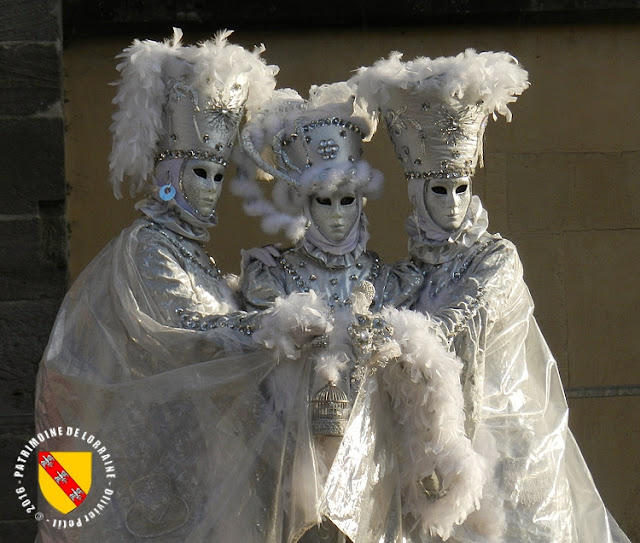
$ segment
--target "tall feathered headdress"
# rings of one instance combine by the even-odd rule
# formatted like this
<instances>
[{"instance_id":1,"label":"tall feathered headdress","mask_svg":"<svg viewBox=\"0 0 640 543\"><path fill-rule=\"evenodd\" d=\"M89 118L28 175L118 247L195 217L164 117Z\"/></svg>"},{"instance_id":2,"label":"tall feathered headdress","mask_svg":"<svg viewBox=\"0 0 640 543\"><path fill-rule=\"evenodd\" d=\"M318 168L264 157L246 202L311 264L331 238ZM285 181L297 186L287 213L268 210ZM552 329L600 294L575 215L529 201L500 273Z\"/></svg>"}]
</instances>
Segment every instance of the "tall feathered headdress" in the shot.
<instances>
[{"instance_id":1,"label":"tall feathered headdress","mask_svg":"<svg viewBox=\"0 0 640 543\"><path fill-rule=\"evenodd\" d=\"M527 73L513 56L505 52L476 52L471 48L455 56L434 58L420 57L404 63L401 52L394 52L386 59L379 60L370 67L361 67L348 83L354 87L358 105L373 114L378 114L384 118L397 155L404 168L407 179L455 178L472 175L477 165L482 166L482 143L488 117L501 114L510 122L511 113L508 107L529 85Z\"/></svg>"},{"instance_id":2,"label":"tall feathered headdress","mask_svg":"<svg viewBox=\"0 0 640 543\"><path fill-rule=\"evenodd\" d=\"M131 195L143 190L158 161L171 158L195 158L213 161L225 165L231 153L239 126L245 115L250 118L261 103L269 98L274 88L278 66L268 66L260 57L265 48L261 45L250 52L240 46L227 43L232 31L221 31L212 39L193 46L181 46L182 31L174 27L174 37L161 42L136 40L117 57L124 60L116 67L122 76L116 83L118 90L113 102L117 107L112 123L113 145L109 160L111 181L114 193L119 199L124 178L129 177Z\"/></svg>"},{"instance_id":3,"label":"tall feathered headdress","mask_svg":"<svg viewBox=\"0 0 640 543\"><path fill-rule=\"evenodd\" d=\"M365 196L374 196L380 191L383 176L362 160L362 142L373 135L374 122L370 115L355 110L353 90L344 82L312 87L307 100L291 89L275 90L273 97L243 129L241 137L245 160L232 184L232 191L244 199L244 210L251 216L262 216L262 229L268 233L275 233L282 228L292 241L301 238L305 231L306 219L302 213L305 200L310 194L329 195L338 185L347 184ZM271 181L272 197L266 197L263 189Z\"/></svg>"}]
</instances>

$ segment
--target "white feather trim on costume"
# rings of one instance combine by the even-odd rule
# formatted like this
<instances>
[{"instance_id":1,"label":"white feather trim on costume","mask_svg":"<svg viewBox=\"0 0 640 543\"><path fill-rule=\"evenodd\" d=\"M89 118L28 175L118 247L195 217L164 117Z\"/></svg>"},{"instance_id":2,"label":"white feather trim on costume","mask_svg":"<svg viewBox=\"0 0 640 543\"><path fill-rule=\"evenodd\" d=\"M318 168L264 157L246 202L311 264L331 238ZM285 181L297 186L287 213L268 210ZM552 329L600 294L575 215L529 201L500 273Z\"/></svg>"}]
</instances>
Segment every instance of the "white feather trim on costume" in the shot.
<instances>
[{"instance_id":1,"label":"white feather trim on costume","mask_svg":"<svg viewBox=\"0 0 640 543\"><path fill-rule=\"evenodd\" d=\"M348 366L349 358L344 351L335 351L327 353L321 352L315 359L315 372L328 382L339 382L341 377L345 372Z\"/></svg>"},{"instance_id":2,"label":"white feather trim on costume","mask_svg":"<svg viewBox=\"0 0 640 543\"><path fill-rule=\"evenodd\" d=\"M332 329L328 305L313 291L306 293L295 292L275 299L273 307L263 313L260 326L253 336L254 341L273 351L277 360L288 358L293 359L299 356L300 348L314 337L325 334Z\"/></svg>"},{"instance_id":3,"label":"white feather trim on costume","mask_svg":"<svg viewBox=\"0 0 640 543\"><path fill-rule=\"evenodd\" d=\"M134 40L133 44L115 58L125 59L117 65L116 69L121 72L121 80L117 82L118 90L113 102L119 109L114 113L111 128L113 135L113 147L109 158L110 178L116 198L122 198L121 185L126 174L132 177L130 188L132 195L142 190L147 177L154 167L154 157L160 128L164 94L164 84L162 78L162 68L166 58L180 55L181 49L182 30L175 28L173 38L162 42Z\"/></svg>"},{"instance_id":4,"label":"white feather trim on costume","mask_svg":"<svg viewBox=\"0 0 640 543\"><path fill-rule=\"evenodd\" d=\"M394 327L393 339L401 346L402 354L398 361L388 364L381 374L392 403L394 417L397 422L396 432L400 465L400 481L402 496L403 514L410 514L415 520L419 531L447 539L455 526L461 524L479 505L489 473L485 458L474 450L464 431L464 405L460 381L461 361L445 347L446 341L437 327L427 316L410 311L385 308L381 316ZM435 472L447 494L433 501L428 499L420 483Z\"/></svg>"}]
</instances>

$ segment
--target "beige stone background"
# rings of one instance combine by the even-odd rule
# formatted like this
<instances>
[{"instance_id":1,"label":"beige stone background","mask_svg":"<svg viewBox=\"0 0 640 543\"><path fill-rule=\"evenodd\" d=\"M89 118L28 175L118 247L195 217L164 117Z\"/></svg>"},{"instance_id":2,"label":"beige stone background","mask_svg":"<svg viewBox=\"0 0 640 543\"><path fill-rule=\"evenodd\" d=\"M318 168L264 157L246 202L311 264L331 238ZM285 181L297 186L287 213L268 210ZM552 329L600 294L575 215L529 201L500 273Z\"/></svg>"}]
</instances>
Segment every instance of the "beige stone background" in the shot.
<instances>
[{"instance_id":1,"label":"beige stone background","mask_svg":"<svg viewBox=\"0 0 640 543\"><path fill-rule=\"evenodd\" d=\"M406 57L453 55L467 48L511 52L528 69L532 85L512 107L513 123L491 122L486 134L485 169L477 173L474 188L489 211L491 229L516 242L524 264L525 276L536 303L536 316L560 366L565 388L640 385L640 284L636 270L640 261L640 62L640 26L636 25L527 26L523 27L446 27L417 30L398 29L250 33L237 28L232 41L247 46L264 42L267 62L280 66L279 87L294 87L305 96L310 85L346 79L352 69L369 64L397 49ZM115 201L107 183L107 159L110 148L109 126L114 88L107 84L117 78L115 57L134 36L77 41L64 50L67 130L66 160L69 189L70 267L73 279L100 249L136 216L131 198ZM607 506L633 541L640 542L640 433L640 395L570 399L570 424ZM364 152L371 163L386 174L386 187L382 200L370 202L367 209L372 231L370 246L389 262L405 255L404 220L409 211L402 175L383 126ZM223 271L238 272L240 249L282 240L262 234L256 221L245 217L237 199L227 189L219 208L220 225L214 229L209 249ZM188 43L210 36L184 36ZM136 36L160 40L166 36Z\"/></svg>"}]
</instances>

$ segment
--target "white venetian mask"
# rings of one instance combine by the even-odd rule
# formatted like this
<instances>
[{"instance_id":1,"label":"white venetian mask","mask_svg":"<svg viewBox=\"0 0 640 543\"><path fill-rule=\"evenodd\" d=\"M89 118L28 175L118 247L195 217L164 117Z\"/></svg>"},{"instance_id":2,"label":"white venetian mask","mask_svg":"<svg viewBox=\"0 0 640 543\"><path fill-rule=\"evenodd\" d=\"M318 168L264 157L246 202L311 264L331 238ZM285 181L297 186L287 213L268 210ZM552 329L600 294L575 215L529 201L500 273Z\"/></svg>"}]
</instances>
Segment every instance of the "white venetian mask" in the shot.
<instances>
[{"instance_id":1,"label":"white venetian mask","mask_svg":"<svg viewBox=\"0 0 640 543\"><path fill-rule=\"evenodd\" d=\"M472 196L470 177L444 179L436 178L424 184L424 203L427 211L434 222L445 231L452 232L460 228L465 218Z\"/></svg>"},{"instance_id":2,"label":"white venetian mask","mask_svg":"<svg viewBox=\"0 0 640 543\"><path fill-rule=\"evenodd\" d=\"M180 186L185 199L201 218L208 218L214 213L216 206L221 194L225 168L223 165L217 163L204 160L192 160L187 160L181 176Z\"/></svg>"},{"instance_id":3,"label":"white venetian mask","mask_svg":"<svg viewBox=\"0 0 640 543\"><path fill-rule=\"evenodd\" d=\"M313 195L309 207L311 218L320 232L329 240L335 243L342 241L352 229L359 216L361 208L358 204L356 192L349 188L345 187L337 190L328 196Z\"/></svg>"}]
</instances>

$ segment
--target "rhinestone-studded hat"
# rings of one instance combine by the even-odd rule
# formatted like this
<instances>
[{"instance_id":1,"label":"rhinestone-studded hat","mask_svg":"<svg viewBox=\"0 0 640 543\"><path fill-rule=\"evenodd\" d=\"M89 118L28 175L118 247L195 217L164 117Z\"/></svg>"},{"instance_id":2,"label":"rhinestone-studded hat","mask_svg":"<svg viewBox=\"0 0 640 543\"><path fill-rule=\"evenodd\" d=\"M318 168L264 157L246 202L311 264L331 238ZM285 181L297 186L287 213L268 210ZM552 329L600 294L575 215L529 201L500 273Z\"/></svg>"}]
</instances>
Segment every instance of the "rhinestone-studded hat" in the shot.
<instances>
[{"instance_id":1,"label":"rhinestone-studded hat","mask_svg":"<svg viewBox=\"0 0 640 543\"><path fill-rule=\"evenodd\" d=\"M121 196L121 185L126 175L130 178L132 195L143 189L157 162L173 158L189 158L212 161L226 166L246 110L247 117L269 96L275 87L276 66L269 66L259 57L265 48L258 47L252 52L226 41L233 31L221 31L212 39L193 46L181 46L182 31L174 28L173 38L162 42L136 40L117 57L124 59L117 67L121 74L114 102L119 108L113 116L113 146L110 158L110 170L112 186L117 197Z\"/></svg>"},{"instance_id":2,"label":"rhinestone-studded hat","mask_svg":"<svg viewBox=\"0 0 640 543\"><path fill-rule=\"evenodd\" d=\"M351 117L352 104L348 101L331 107L321 107L305 111L303 115L291 120L276 137L274 149L278 162L279 170L297 179L305 170L314 166L329 167L345 164L353 164L362 156L362 143L365 133L358 123L363 121Z\"/></svg>"},{"instance_id":3,"label":"rhinestone-studded hat","mask_svg":"<svg viewBox=\"0 0 640 543\"><path fill-rule=\"evenodd\" d=\"M248 123L243 132L243 146L262 170L277 179L284 180L294 186L304 186L307 170L333 169L355 164L362 156L362 141L372 135L372 119L354 113L354 96L352 90L345 82L327 85L311 86L309 100L304 100L294 90L286 89L275 93L273 99L263 107L254 122Z\"/></svg>"},{"instance_id":4,"label":"rhinestone-studded hat","mask_svg":"<svg viewBox=\"0 0 640 543\"><path fill-rule=\"evenodd\" d=\"M390 138L408 179L458 178L473 175L477 165L482 166L483 137L489 115L501 114L511 121L511 114L507 106L528 87L527 74L514 57L504 52L477 52L470 49L456 56L431 59L423 56L407 62L401 62L401 53L396 52L368 67L360 68L350 82L355 86L358 103L372 112L377 110L386 123Z\"/></svg>"},{"instance_id":5,"label":"rhinestone-studded hat","mask_svg":"<svg viewBox=\"0 0 640 543\"><path fill-rule=\"evenodd\" d=\"M353 89L344 82L311 87L307 101L292 89L281 89L274 92L272 100L263 105L260 111L242 130L242 145L247 160L232 184L232 192L244 198L244 210L250 215L263 217L262 226L267 233L274 233L282 228L291 239L298 239L302 233L305 220L302 214L302 207L310 194L328 195L340 185L348 185L363 196L376 197L382 187L382 175L362 160L363 142L372 137L375 124L371 115L355 107ZM263 188L269 186L261 181L273 181L271 198L264 196Z\"/></svg>"}]
</instances>

